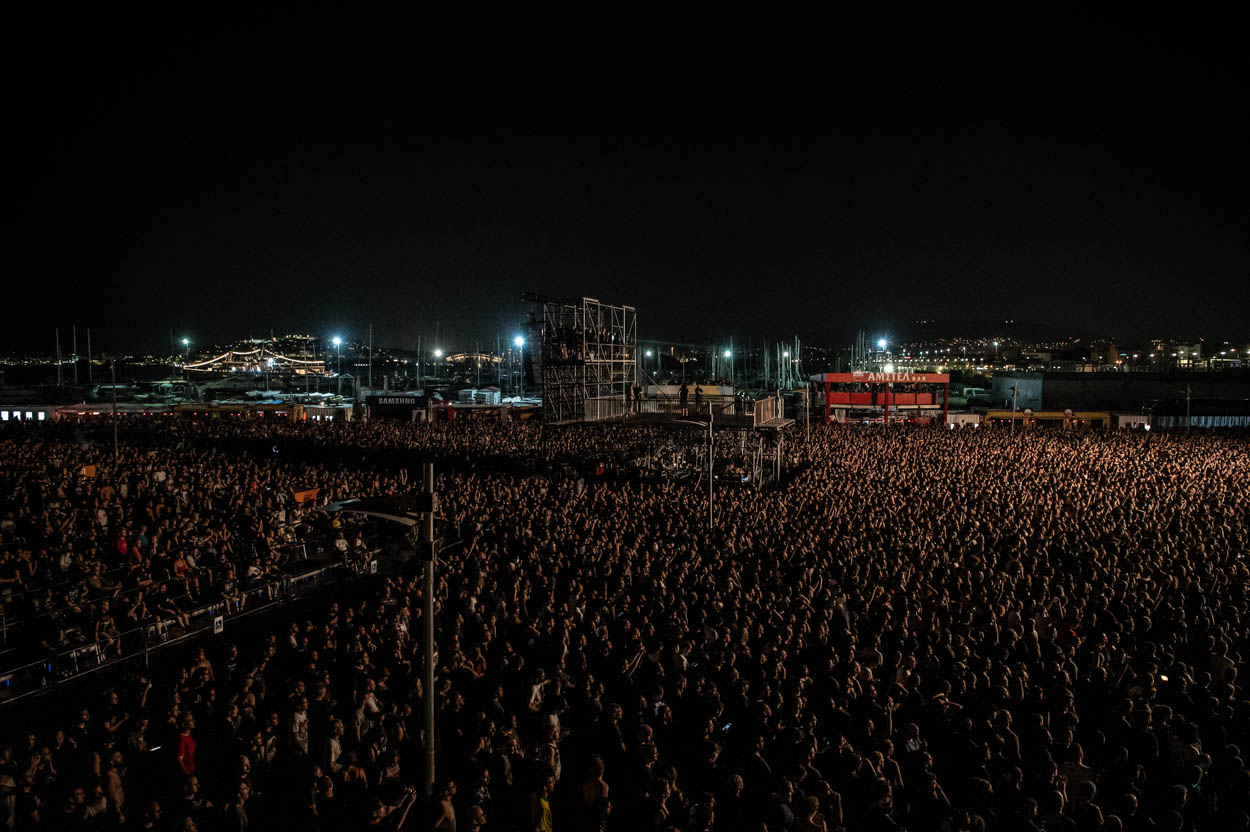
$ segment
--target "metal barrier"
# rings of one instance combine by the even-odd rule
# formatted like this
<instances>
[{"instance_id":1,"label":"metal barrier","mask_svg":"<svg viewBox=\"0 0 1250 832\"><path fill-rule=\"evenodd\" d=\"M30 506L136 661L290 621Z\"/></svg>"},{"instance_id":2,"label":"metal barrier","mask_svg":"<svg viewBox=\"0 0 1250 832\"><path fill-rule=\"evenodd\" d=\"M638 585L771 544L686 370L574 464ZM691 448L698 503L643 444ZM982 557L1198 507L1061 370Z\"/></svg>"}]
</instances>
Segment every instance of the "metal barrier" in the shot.
<instances>
[{"instance_id":1,"label":"metal barrier","mask_svg":"<svg viewBox=\"0 0 1250 832\"><path fill-rule=\"evenodd\" d=\"M759 427L768 422L781 416L783 412L781 399L778 397L767 397L754 402L753 409L753 427Z\"/></svg>"},{"instance_id":2,"label":"metal barrier","mask_svg":"<svg viewBox=\"0 0 1250 832\"><path fill-rule=\"evenodd\" d=\"M613 398L586 398L584 402L584 418L587 422L621 419L630 413L630 405L621 399Z\"/></svg>"},{"instance_id":3,"label":"metal barrier","mask_svg":"<svg viewBox=\"0 0 1250 832\"><path fill-rule=\"evenodd\" d=\"M83 578L73 581L65 581L45 586L39 586L32 590L19 590L6 592L0 602L0 645L7 644L11 634L20 633L22 625L36 622L50 615L65 611L69 606L47 609L26 619L8 615L8 608L15 607L25 600L30 592L41 594L50 589L55 590L82 584ZM274 552L279 555L286 553L283 562L308 559L307 544L302 541L290 541L276 546ZM95 600L109 600L116 603L143 591L149 591L149 587L129 587L112 596L101 596ZM125 567L118 567L102 573L101 577L111 580L123 578L129 570ZM204 568L204 572L209 572L211 582L211 570ZM234 564L240 567L244 564L240 561ZM252 553L255 557L254 544ZM179 600L180 595L172 600Z\"/></svg>"},{"instance_id":4,"label":"metal barrier","mask_svg":"<svg viewBox=\"0 0 1250 832\"><path fill-rule=\"evenodd\" d=\"M205 605L185 613L191 625L171 636L171 627L178 621L174 617L164 617L120 633L113 642L101 641L85 643L48 657L0 672L0 705L50 690L61 682L141 656L145 662L150 651L174 644L214 629L220 616L222 623L267 609L297 597L318 587L344 568L339 562L301 573L287 574L241 592L237 595Z\"/></svg>"},{"instance_id":5,"label":"metal barrier","mask_svg":"<svg viewBox=\"0 0 1250 832\"><path fill-rule=\"evenodd\" d=\"M645 399L640 402L638 412L644 414L652 414L702 416L706 415L710 404L716 419L743 414L743 403L731 397L710 397L696 405L692 398L684 408L679 401L666 397L654 399Z\"/></svg>"}]
</instances>

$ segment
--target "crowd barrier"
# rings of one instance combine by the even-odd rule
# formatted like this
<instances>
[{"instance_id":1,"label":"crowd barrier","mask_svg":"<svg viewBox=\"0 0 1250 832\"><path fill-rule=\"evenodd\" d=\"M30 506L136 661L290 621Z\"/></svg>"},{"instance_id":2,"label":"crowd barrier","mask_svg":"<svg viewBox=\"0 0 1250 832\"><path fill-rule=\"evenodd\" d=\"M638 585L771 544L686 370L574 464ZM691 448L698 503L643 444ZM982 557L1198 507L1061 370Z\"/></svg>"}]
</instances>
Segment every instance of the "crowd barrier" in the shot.
<instances>
[{"instance_id":1,"label":"crowd barrier","mask_svg":"<svg viewBox=\"0 0 1250 832\"><path fill-rule=\"evenodd\" d=\"M148 653L210 631L221 632L229 622L292 600L323 585L346 568L344 563L333 563L297 573L287 574L185 613L191 625L187 628L175 627L178 619L171 617L154 618L137 627L121 632L113 641L103 640L80 644L47 657L0 672L0 705L50 690L61 683L100 669L134 659L146 662Z\"/></svg>"},{"instance_id":2,"label":"crowd barrier","mask_svg":"<svg viewBox=\"0 0 1250 832\"><path fill-rule=\"evenodd\" d=\"M63 581L53 584L41 585L29 591L21 590L6 590L0 597L0 669L4 668L3 651L19 639L23 629L49 616L66 611L66 606L41 611L37 615L24 617L12 614L12 610L22 608L31 592L41 595L51 588L58 597L66 589L82 583L82 578L70 581ZM307 545L303 542L294 542L281 545L276 551L287 555L281 562L290 562L307 559ZM130 587L112 596L99 598L94 600L114 600L114 607L142 591L146 591L147 587ZM118 582L125 578L129 570L125 567L117 567L101 573L100 577L109 583ZM204 569L212 583L211 570ZM183 600L183 595L171 599L175 601Z\"/></svg>"}]
</instances>

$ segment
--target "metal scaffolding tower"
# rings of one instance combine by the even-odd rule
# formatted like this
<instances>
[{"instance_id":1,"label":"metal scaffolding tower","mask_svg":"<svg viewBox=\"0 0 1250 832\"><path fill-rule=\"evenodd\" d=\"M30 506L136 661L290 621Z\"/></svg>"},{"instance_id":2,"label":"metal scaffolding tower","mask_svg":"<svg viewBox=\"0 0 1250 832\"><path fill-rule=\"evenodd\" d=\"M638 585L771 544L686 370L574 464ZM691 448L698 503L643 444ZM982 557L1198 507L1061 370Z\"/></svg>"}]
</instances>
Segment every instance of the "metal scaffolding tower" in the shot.
<instances>
[{"instance_id":1,"label":"metal scaffolding tower","mask_svg":"<svg viewBox=\"0 0 1250 832\"><path fill-rule=\"evenodd\" d=\"M541 319L535 316L538 332L534 333L540 352L535 358L540 367L545 425L622 418L630 412L630 392L637 382L637 334L635 307L606 304L592 298L553 299L526 293L522 299L542 305Z\"/></svg>"}]
</instances>

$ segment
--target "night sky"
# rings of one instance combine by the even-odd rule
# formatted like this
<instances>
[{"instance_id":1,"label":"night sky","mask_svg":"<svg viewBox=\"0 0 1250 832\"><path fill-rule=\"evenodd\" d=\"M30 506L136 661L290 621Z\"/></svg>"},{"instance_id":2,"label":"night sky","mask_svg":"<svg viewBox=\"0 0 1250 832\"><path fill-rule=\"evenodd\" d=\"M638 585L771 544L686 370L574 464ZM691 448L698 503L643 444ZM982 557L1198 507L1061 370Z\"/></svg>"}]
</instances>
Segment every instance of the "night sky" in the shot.
<instances>
[{"instance_id":1,"label":"night sky","mask_svg":"<svg viewBox=\"0 0 1250 832\"><path fill-rule=\"evenodd\" d=\"M1250 306L1250 137L1240 58L1231 34L1112 31L1065 39L1009 32L955 38L859 32L797 44L655 42L627 50L608 42L575 50L557 41L495 48L449 48L436 36L386 24L298 25L277 18L228 26L110 19L30 22L14 30L11 169L17 215L0 349L51 349L52 327L91 326L99 348L167 350L170 327L200 343L293 330L361 338L372 321L377 343L410 346L440 325L447 348L470 348L518 330L521 291L589 296L638 306L641 336L694 342L727 333L816 338L854 328L901 332L910 320L989 321L1011 318L1123 337L1179 333L1246 339Z\"/></svg>"}]
</instances>

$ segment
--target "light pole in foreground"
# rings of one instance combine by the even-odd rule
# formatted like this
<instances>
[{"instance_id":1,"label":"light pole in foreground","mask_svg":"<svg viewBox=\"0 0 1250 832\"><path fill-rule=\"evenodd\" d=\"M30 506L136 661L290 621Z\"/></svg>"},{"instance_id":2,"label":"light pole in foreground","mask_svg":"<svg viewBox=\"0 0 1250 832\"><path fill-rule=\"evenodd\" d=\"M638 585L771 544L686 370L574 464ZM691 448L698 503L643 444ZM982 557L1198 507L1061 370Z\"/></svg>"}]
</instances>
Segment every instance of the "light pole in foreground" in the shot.
<instances>
[{"instance_id":1,"label":"light pole in foreground","mask_svg":"<svg viewBox=\"0 0 1250 832\"><path fill-rule=\"evenodd\" d=\"M518 382L514 387L513 393L515 397L518 391L523 398L525 379L524 368L523 351L525 340L522 336L518 335L514 339L514 344L519 353L519 367Z\"/></svg>"},{"instance_id":2,"label":"light pole in foreground","mask_svg":"<svg viewBox=\"0 0 1250 832\"><path fill-rule=\"evenodd\" d=\"M336 365L337 387L337 393L341 398L341 348L342 338L335 335L332 339L332 343L336 348Z\"/></svg>"}]
</instances>

